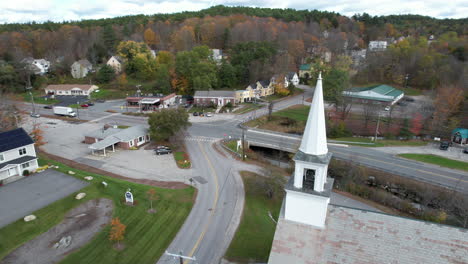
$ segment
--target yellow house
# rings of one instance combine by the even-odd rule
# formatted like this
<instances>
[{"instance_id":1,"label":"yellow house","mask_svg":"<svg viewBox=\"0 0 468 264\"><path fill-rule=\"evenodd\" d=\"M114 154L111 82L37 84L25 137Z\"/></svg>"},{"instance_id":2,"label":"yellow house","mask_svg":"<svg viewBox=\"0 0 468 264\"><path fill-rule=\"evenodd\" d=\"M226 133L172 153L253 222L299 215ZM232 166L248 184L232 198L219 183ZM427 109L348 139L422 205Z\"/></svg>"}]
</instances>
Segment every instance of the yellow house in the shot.
<instances>
[{"instance_id":1,"label":"yellow house","mask_svg":"<svg viewBox=\"0 0 468 264\"><path fill-rule=\"evenodd\" d=\"M256 83L259 96L262 97L263 97L275 94L274 93L274 87L271 83L270 81L257 81L257 83Z\"/></svg>"},{"instance_id":2,"label":"yellow house","mask_svg":"<svg viewBox=\"0 0 468 264\"><path fill-rule=\"evenodd\" d=\"M252 101L255 97L255 92L256 86L255 84L251 84L244 90L240 90L236 91L236 101L239 102L247 102Z\"/></svg>"}]
</instances>

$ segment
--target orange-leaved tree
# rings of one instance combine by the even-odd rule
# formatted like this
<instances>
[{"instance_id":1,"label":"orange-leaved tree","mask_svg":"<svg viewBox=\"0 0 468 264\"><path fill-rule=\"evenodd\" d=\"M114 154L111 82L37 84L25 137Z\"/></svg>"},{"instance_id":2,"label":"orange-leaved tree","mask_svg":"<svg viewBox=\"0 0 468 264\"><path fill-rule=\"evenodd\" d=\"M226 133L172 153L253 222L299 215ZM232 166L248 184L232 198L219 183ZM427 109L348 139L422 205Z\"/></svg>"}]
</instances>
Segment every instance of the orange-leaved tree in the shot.
<instances>
[{"instance_id":1,"label":"orange-leaved tree","mask_svg":"<svg viewBox=\"0 0 468 264\"><path fill-rule=\"evenodd\" d=\"M124 239L124 238L126 227L123 223L121 223L119 218L117 217L118 218L113 218L111 222L111 228L109 236L109 240L112 241L117 241L117 243L120 247L120 241Z\"/></svg>"}]
</instances>

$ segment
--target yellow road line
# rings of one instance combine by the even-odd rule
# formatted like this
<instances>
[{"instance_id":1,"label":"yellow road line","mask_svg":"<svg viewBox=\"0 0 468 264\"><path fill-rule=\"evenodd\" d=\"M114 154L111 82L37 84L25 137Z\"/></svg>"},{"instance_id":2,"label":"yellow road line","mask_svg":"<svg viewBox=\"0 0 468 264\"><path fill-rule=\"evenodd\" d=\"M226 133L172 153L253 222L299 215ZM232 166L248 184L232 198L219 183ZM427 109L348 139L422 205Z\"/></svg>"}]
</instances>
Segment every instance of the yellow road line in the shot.
<instances>
[{"instance_id":1,"label":"yellow road line","mask_svg":"<svg viewBox=\"0 0 468 264\"><path fill-rule=\"evenodd\" d=\"M205 225L203 232L200 235L197 241L188 256L192 257L195 251L198 247L205 235L210 225L214 215L218 200L218 188L219 190L218 182L218 178L215 170L211 162L203 148L200 142L198 142L198 144L200 148L203 155L207 161L210 168L213 174L215 183L215 199L214 199L212 208L210 216L208 221ZM184 260L184 264L188 264L188 260Z\"/></svg>"},{"instance_id":2,"label":"yellow road line","mask_svg":"<svg viewBox=\"0 0 468 264\"><path fill-rule=\"evenodd\" d=\"M423 173L431 174L432 175L449 179L456 181L458 181L468 183L468 180L460 179L462 178L457 178L449 176L439 174L424 170L412 168L407 166L397 164L376 159L370 158L364 156L360 156L356 159L363 158L369 160L383 163L388 164L394 166L396 166L407 169L413 169ZM350 153L344 152L340 152L340 153L345 154L352 154Z\"/></svg>"}]
</instances>

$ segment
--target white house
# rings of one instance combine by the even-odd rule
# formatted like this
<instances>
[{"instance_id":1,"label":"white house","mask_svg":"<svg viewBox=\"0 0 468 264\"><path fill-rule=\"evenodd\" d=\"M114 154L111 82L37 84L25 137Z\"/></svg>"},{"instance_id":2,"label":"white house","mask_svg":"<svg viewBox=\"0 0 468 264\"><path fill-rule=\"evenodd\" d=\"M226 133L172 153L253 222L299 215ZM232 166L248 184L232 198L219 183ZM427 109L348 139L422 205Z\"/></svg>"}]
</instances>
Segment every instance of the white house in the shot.
<instances>
[{"instance_id":1,"label":"white house","mask_svg":"<svg viewBox=\"0 0 468 264\"><path fill-rule=\"evenodd\" d=\"M31 57L27 57L22 60L22 64L23 62L27 68L37 75L42 75L48 72L50 68L50 62L44 59L35 59Z\"/></svg>"},{"instance_id":2,"label":"white house","mask_svg":"<svg viewBox=\"0 0 468 264\"><path fill-rule=\"evenodd\" d=\"M299 83L299 77L297 73L295 72L289 72L286 76L287 80L295 86L297 86Z\"/></svg>"},{"instance_id":3,"label":"white house","mask_svg":"<svg viewBox=\"0 0 468 264\"><path fill-rule=\"evenodd\" d=\"M73 77L74 78L83 78L87 76L87 74L93 70L92 64L86 59L81 59L83 60L75 61L71 66L71 74Z\"/></svg>"},{"instance_id":4,"label":"white house","mask_svg":"<svg viewBox=\"0 0 468 264\"><path fill-rule=\"evenodd\" d=\"M23 128L16 129L0 133L0 184L5 184L20 179L27 169L30 173L38 168L37 159L33 139L25 132Z\"/></svg>"},{"instance_id":5,"label":"white house","mask_svg":"<svg viewBox=\"0 0 468 264\"><path fill-rule=\"evenodd\" d=\"M122 65L123 61L121 57L119 56L112 56L107 62L106 64L110 66L114 69L115 73L120 73L122 70Z\"/></svg>"},{"instance_id":6,"label":"white house","mask_svg":"<svg viewBox=\"0 0 468 264\"><path fill-rule=\"evenodd\" d=\"M212 53L212 57L215 62L220 63L223 57L223 53L222 50L218 49L211 49Z\"/></svg>"},{"instance_id":7,"label":"white house","mask_svg":"<svg viewBox=\"0 0 468 264\"><path fill-rule=\"evenodd\" d=\"M72 95L70 96L77 95L85 95L89 97L90 95L93 91L98 89L98 86L94 85L72 84L61 84L57 85L48 85L45 89L45 93L48 95Z\"/></svg>"},{"instance_id":8,"label":"white house","mask_svg":"<svg viewBox=\"0 0 468 264\"><path fill-rule=\"evenodd\" d=\"M386 50L387 46L387 41L370 41L368 47L369 51L382 51Z\"/></svg>"}]
</instances>

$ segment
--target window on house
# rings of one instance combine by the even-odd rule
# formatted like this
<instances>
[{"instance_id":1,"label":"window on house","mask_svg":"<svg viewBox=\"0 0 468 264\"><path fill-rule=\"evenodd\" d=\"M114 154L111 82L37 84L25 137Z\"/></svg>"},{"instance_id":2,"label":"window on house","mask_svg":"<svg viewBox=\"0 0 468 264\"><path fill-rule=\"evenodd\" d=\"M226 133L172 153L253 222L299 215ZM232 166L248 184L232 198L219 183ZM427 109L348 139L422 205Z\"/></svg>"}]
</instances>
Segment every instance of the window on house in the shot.
<instances>
[{"instance_id":1,"label":"window on house","mask_svg":"<svg viewBox=\"0 0 468 264\"><path fill-rule=\"evenodd\" d=\"M138 142L143 142L144 141L144 137L142 136L138 138Z\"/></svg>"},{"instance_id":2,"label":"window on house","mask_svg":"<svg viewBox=\"0 0 468 264\"><path fill-rule=\"evenodd\" d=\"M129 141L129 146L132 147L134 143L133 140L131 141Z\"/></svg>"},{"instance_id":3,"label":"window on house","mask_svg":"<svg viewBox=\"0 0 468 264\"><path fill-rule=\"evenodd\" d=\"M26 154L26 148L23 148L19 149L19 154L20 156Z\"/></svg>"},{"instance_id":4,"label":"window on house","mask_svg":"<svg viewBox=\"0 0 468 264\"><path fill-rule=\"evenodd\" d=\"M315 174L315 170L309 169L304 169L303 182L303 188L305 189L309 189L313 190L314 188Z\"/></svg>"},{"instance_id":5,"label":"window on house","mask_svg":"<svg viewBox=\"0 0 468 264\"><path fill-rule=\"evenodd\" d=\"M0 154L0 162L4 161L4 157L3 154Z\"/></svg>"},{"instance_id":6,"label":"window on house","mask_svg":"<svg viewBox=\"0 0 468 264\"><path fill-rule=\"evenodd\" d=\"M27 163L21 164L21 168L24 169L29 167L29 162L25 162Z\"/></svg>"}]
</instances>

